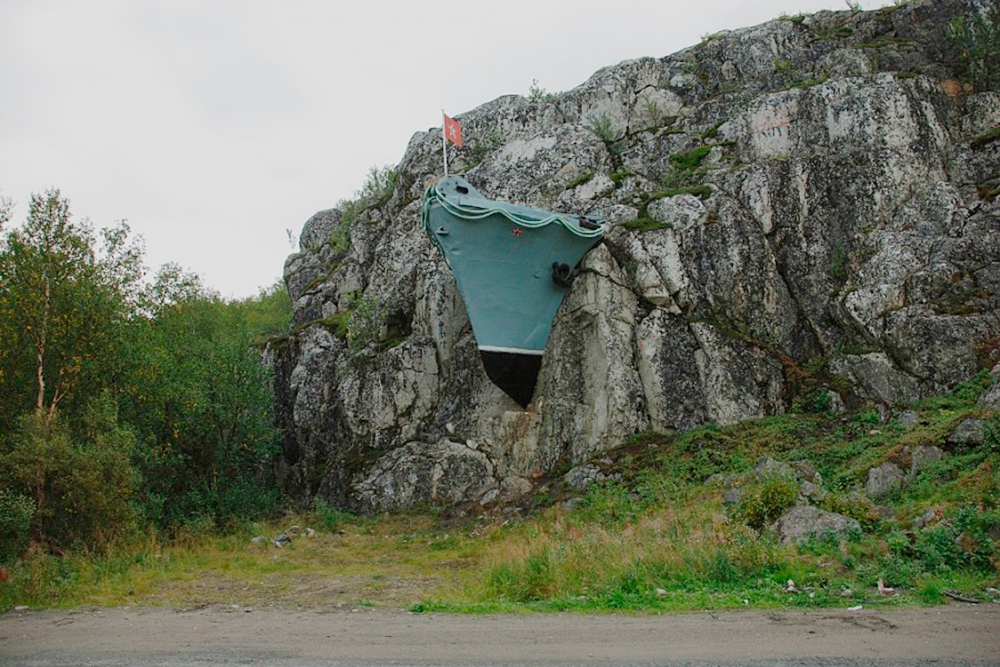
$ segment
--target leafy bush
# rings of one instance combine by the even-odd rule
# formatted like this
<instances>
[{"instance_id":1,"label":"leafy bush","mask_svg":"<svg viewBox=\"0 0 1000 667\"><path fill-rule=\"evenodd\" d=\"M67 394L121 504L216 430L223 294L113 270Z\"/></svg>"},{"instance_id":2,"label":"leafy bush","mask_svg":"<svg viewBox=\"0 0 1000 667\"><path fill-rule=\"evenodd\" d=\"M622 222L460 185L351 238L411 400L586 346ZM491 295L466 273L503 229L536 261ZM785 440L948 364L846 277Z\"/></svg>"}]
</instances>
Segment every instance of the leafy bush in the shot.
<instances>
[{"instance_id":1,"label":"leafy bush","mask_svg":"<svg viewBox=\"0 0 1000 667\"><path fill-rule=\"evenodd\" d=\"M29 544L32 521L35 513L35 506L31 499L26 496L17 494L8 489L0 489L0 561L12 559L21 553Z\"/></svg>"},{"instance_id":2,"label":"leafy bush","mask_svg":"<svg viewBox=\"0 0 1000 667\"><path fill-rule=\"evenodd\" d=\"M372 166L364 183L361 188L356 194L360 204L366 208L381 206L387 202L396 185L398 174L389 164L383 167Z\"/></svg>"},{"instance_id":3,"label":"leafy bush","mask_svg":"<svg viewBox=\"0 0 1000 667\"><path fill-rule=\"evenodd\" d=\"M880 556L873 560L859 564L856 570L856 576L863 585L874 587L881 578L890 587L913 587L921 574L918 564L906 557L893 553L889 554Z\"/></svg>"},{"instance_id":4,"label":"leafy bush","mask_svg":"<svg viewBox=\"0 0 1000 667\"><path fill-rule=\"evenodd\" d=\"M871 529L879 519L875 513L875 507L871 500L861 493L854 492L848 493L838 491L829 493L817 505L827 511L837 513L857 520L864 529Z\"/></svg>"},{"instance_id":5,"label":"leafy bush","mask_svg":"<svg viewBox=\"0 0 1000 667\"><path fill-rule=\"evenodd\" d=\"M536 103L547 102L557 99L560 95L559 93L546 91L546 89L540 86L537 79L533 79L531 84L529 87L529 100Z\"/></svg>"},{"instance_id":6,"label":"leafy bush","mask_svg":"<svg viewBox=\"0 0 1000 667\"><path fill-rule=\"evenodd\" d=\"M350 232L350 220L344 215L339 225L330 232L329 241L329 246L331 253L337 256L341 256L347 253L351 245Z\"/></svg>"},{"instance_id":7,"label":"leafy bush","mask_svg":"<svg viewBox=\"0 0 1000 667\"><path fill-rule=\"evenodd\" d=\"M269 466L280 445L275 425L270 370L262 363L259 342L287 327L290 308L284 290L266 292L255 298L228 302L209 292L199 290L167 301L144 326L134 354L144 356L142 381L121 400L122 420L134 427L143 445L136 451L136 461L144 480L138 499L146 520L171 532L192 516L209 515L220 528L269 512L279 500Z\"/></svg>"},{"instance_id":8,"label":"leafy bush","mask_svg":"<svg viewBox=\"0 0 1000 667\"><path fill-rule=\"evenodd\" d=\"M362 295L357 295L352 303L353 309L347 322L346 339L349 353L353 358L361 357L378 345L382 336L382 331L386 324L387 314L381 304Z\"/></svg>"},{"instance_id":9,"label":"leafy bush","mask_svg":"<svg viewBox=\"0 0 1000 667\"><path fill-rule=\"evenodd\" d=\"M961 72L980 90L996 90L1000 85L1000 12L996 7L992 7L984 14L974 13L970 21L961 16L953 18L946 31L946 36L958 49L958 59Z\"/></svg>"},{"instance_id":10,"label":"leafy bush","mask_svg":"<svg viewBox=\"0 0 1000 667\"><path fill-rule=\"evenodd\" d=\"M953 569L968 568L990 572L995 571L992 559L996 552L996 547L990 533L1000 527L1000 510L983 511L973 506L966 506L959 509L951 518L920 531L917 535L913 546L917 559L930 572Z\"/></svg>"},{"instance_id":11,"label":"leafy bush","mask_svg":"<svg viewBox=\"0 0 1000 667\"><path fill-rule=\"evenodd\" d=\"M0 455L1 481L19 495L33 497L35 505L35 532L43 541L60 550L80 545L92 549L103 549L118 539L135 533L137 514L131 498L138 479L130 460L135 439L131 433L108 421L107 404L103 404L92 418L91 428L92 438L86 443L75 442L70 436L68 427L62 420L35 414L24 417L7 450Z\"/></svg>"},{"instance_id":12,"label":"leafy bush","mask_svg":"<svg viewBox=\"0 0 1000 667\"><path fill-rule=\"evenodd\" d=\"M832 406L832 396L830 391L825 389L812 389L801 394L795 397L792 407L793 411L797 412L819 414L829 412Z\"/></svg>"},{"instance_id":13,"label":"leafy bush","mask_svg":"<svg viewBox=\"0 0 1000 667\"><path fill-rule=\"evenodd\" d=\"M752 527L760 529L774 521L797 501L799 494L798 482L793 476L785 474L772 474L765 477L758 482L748 485L735 508L735 515Z\"/></svg>"},{"instance_id":14,"label":"leafy bush","mask_svg":"<svg viewBox=\"0 0 1000 667\"><path fill-rule=\"evenodd\" d=\"M79 558L61 557L30 549L26 555L9 569L10 579L6 584L0 585L0 612L20 604L33 605L47 605L74 599L80 586Z\"/></svg>"}]
</instances>

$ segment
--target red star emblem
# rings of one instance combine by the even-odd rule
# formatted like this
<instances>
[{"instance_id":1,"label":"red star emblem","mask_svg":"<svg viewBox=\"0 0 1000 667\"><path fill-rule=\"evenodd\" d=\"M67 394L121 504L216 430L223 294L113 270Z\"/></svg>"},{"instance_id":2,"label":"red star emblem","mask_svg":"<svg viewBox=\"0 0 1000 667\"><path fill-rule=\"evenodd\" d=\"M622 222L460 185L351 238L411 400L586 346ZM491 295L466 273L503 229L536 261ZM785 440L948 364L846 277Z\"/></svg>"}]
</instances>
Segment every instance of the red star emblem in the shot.
<instances>
[{"instance_id":1,"label":"red star emblem","mask_svg":"<svg viewBox=\"0 0 1000 667\"><path fill-rule=\"evenodd\" d=\"M519 237L521 234L521 229L517 228L516 228L512 230L512 233L514 237Z\"/></svg>"}]
</instances>

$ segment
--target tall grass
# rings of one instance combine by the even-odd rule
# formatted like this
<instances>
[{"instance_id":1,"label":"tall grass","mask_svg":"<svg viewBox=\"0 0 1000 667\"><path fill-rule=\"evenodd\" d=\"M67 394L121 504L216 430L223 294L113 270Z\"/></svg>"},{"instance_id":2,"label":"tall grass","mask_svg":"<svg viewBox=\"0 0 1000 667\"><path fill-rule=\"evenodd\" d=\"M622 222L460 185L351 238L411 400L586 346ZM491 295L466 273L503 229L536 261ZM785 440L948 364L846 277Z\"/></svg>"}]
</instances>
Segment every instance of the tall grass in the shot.
<instances>
[{"instance_id":1,"label":"tall grass","mask_svg":"<svg viewBox=\"0 0 1000 667\"><path fill-rule=\"evenodd\" d=\"M986 587L1000 587L1000 415L976 409L976 399L989 380L980 378L945 397L917 404L921 423L907 428L865 412L842 417L794 413L721 428L710 425L675 435L639 434L608 455L621 480L592 486L573 512L552 505L521 518L481 517L461 523L430 512L358 518L318 500L307 515L289 516L268 524L244 523L220 535L212 522L184 524L167 544L152 536L99 553L69 552L55 557L36 547L0 573L0 611L22 603L34 606L150 604L332 605L351 604L412 605L413 610L668 610L741 607L826 606L943 602L951 591L987 599ZM807 460L822 476L822 497L812 503L859 520L863 534L817 536L797 546L780 545L770 529L771 522L791 503L801 502L791 478L755 476L754 463L764 454L784 461ZM969 416L984 420L985 443L950 450L944 459L927 465L904 489L876 505L861 493L867 469L887 461L905 462L905 446L942 445L956 424ZM269 539L293 525L315 527L317 534L278 549ZM735 480L744 492L740 503L723 503L724 482L708 482L708 477ZM553 479L541 495L550 501L568 492ZM880 579L898 590L895 597L881 597L875 587Z\"/></svg>"},{"instance_id":2,"label":"tall grass","mask_svg":"<svg viewBox=\"0 0 1000 667\"><path fill-rule=\"evenodd\" d=\"M654 606L672 593L713 590L719 593L749 580L757 587L757 580L780 581L793 569L789 552L767 536L761 536L745 524L730 520L717 499L694 495L678 507L652 507L633 521L609 526L591 523L558 513L524 527L490 550L485 559L486 573L481 594L485 599L514 602L549 600L577 601L597 608L624 609Z\"/></svg>"}]
</instances>

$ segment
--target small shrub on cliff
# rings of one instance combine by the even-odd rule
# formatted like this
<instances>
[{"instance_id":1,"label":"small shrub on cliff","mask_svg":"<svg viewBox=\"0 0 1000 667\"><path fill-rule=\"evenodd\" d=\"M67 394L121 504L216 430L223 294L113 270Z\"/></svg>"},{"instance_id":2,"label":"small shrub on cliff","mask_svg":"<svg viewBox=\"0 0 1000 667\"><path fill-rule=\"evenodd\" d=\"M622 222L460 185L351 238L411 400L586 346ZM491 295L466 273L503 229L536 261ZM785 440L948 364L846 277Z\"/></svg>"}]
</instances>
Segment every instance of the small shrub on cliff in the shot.
<instances>
[{"instance_id":1,"label":"small shrub on cliff","mask_svg":"<svg viewBox=\"0 0 1000 667\"><path fill-rule=\"evenodd\" d=\"M980 90L996 90L1000 85L1000 12L994 7L983 14L975 13L969 21L961 16L955 17L946 30L946 37L957 47L960 71Z\"/></svg>"},{"instance_id":2,"label":"small shrub on cliff","mask_svg":"<svg viewBox=\"0 0 1000 667\"><path fill-rule=\"evenodd\" d=\"M338 226L330 232L329 241L330 250L334 255L341 256L347 253L351 244L349 229L350 231L350 222L345 215Z\"/></svg>"},{"instance_id":3,"label":"small shrub on cliff","mask_svg":"<svg viewBox=\"0 0 1000 667\"><path fill-rule=\"evenodd\" d=\"M558 98L561 94L554 92L550 92L540 86L537 79L533 79L531 84L529 87L529 101L537 103L542 103L552 101Z\"/></svg>"},{"instance_id":4,"label":"small shrub on cliff","mask_svg":"<svg viewBox=\"0 0 1000 667\"><path fill-rule=\"evenodd\" d=\"M383 167L371 166L366 180L357 194L357 198L362 206L366 208L381 206L386 203L391 196L396 184L398 174L389 164Z\"/></svg>"},{"instance_id":5,"label":"small shrub on cliff","mask_svg":"<svg viewBox=\"0 0 1000 667\"><path fill-rule=\"evenodd\" d=\"M382 330L385 325L387 317L386 311L377 301L367 298L362 295L357 295L354 300L352 313L347 321L346 339L349 353L354 358L360 357L377 346L381 338Z\"/></svg>"},{"instance_id":6,"label":"small shrub on cliff","mask_svg":"<svg viewBox=\"0 0 1000 667\"><path fill-rule=\"evenodd\" d=\"M614 142L617 132L614 127L610 116L606 113L591 115L585 124L588 130L592 132L600 139L606 143Z\"/></svg>"}]
</instances>

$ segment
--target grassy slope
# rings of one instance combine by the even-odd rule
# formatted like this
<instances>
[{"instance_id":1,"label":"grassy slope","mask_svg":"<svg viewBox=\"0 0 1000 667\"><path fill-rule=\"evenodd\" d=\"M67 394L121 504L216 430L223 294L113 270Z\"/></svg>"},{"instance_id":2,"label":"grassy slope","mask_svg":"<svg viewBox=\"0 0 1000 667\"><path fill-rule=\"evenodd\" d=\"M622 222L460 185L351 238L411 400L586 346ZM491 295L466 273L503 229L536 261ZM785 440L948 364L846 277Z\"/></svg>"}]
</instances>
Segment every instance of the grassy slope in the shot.
<instances>
[{"instance_id":1,"label":"grassy slope","mask_svg":"<svg viewBox=\"0 0 1000 667\"><path fill-rule=\"evenodd\" d=\"M1000 597L986 589L1000 587L998 567L1000 524L1000 416L975 410L975 400L990 380L983 376L946 396L918 404L920 423L909 430L867 412L843 417L795 413L722 428L709 426L676 435L640 434L611 454L607 472L620 474L621 480L592 488L572 512L562 508L568 492L557 479L541 486L527 515L511 519L509 513L456 524L430 512L366 518L349 517L321 507L308 516L290 516L274 524L249 526L231 536L187 535L166 546L153 539L113 555L28 556L7 571L9 581L0 584L0 610L19 605L223 604L328 607L366 605L410 606L416 610L490 611L509 610L670 610L731 607L838 606L943 602L949 592L984 600ZM765 454L784 461L807 459L821 473L826 497L816 505L858 518L864 531L848 538L820 537L798 547L782 547L766 527L796 496L780 478L756 481L748 474ZM871 502L857 493L869 468L889 460L908 467L906 447L933 444L944 447L947 434L968 415L985 419L987 437L983 446L950 451L946 459L931 465L902 491L884 500L883 519ZM295 539L290 549L250 543L255 534L274 534L295 523L317 527L317 535ZM726 506L723 482L705 483L715 475L738 480L745 490L742 502ZM932 526L912 532L912 520L934 509ZM881 577L897 594L880 597L875 587Z\"/></svg>"}]
</instances>

